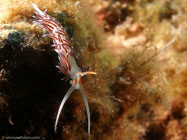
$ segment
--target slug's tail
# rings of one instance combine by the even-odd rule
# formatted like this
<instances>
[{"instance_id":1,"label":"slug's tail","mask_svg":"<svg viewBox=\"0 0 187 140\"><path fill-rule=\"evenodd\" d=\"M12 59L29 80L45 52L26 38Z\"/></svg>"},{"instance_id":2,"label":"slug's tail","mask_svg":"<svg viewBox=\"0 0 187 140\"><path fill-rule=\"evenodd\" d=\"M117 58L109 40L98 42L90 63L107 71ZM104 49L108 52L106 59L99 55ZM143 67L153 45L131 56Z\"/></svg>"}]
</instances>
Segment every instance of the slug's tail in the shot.
<instances>
[{"instance_id":1,"label":"slug's tail","mask_svg":"<svg viewBox=\"0 0 187 140\"><path fill-rule=\"evenodd\" d=\"M55 124L55 131L54 129L55 133L56 133L58 121L60 116L60 114L65 103L71 94L75 89L74 85L73 84L69 90L68 90L63 99L60 105L56 119Z\"/></svg>"},{"instance_id":2,"label":"slug's tail","mask_svg":"<svg viewBox=\"0 0 187 140\"><path fill-rule=\"evenodd\" d=\"M38 14L42 15L42 16L46 14L40 10L37 5L33 3L32 5L35 10L35 13ZM46 11L45 10L45 12L46 12Z\"/></svg>"}]
</instances>

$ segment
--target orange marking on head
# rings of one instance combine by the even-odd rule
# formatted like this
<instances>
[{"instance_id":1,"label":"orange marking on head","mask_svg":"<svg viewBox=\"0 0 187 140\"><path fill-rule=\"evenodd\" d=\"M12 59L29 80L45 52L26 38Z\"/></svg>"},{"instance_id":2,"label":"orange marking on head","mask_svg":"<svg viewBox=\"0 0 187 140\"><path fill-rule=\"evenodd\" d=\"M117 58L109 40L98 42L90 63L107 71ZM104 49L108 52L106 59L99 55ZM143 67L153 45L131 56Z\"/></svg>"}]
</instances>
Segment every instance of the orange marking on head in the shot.
<instances>
[{"instance_id":1,"label":"orange marking on head","mask_svg":"<svg viewBox=\"0 0 187 140\"><path fill-rule=\"evenodd\" d=\"M74 84L75 86L77 83L77 77L75 77Z\"/></svg>"},{"instance_id":2,"label":"orange marking on head","mask_svg":"<svg viewBox=\"0 0 187 140\"><path fill-rule=\"evenodd\" d=\"M0 30L3 30L3 27L0 26Z\"/></svg>"},{"instance_id":3,"label":"orange marking on head","mask_svg":"<svg viewBox=\"0 0 187 140\"><path fill-rule=\"evenodd\" d=\"M83 73L79 72L76 74L80 75Z\"/></svg>"}]
</instances>

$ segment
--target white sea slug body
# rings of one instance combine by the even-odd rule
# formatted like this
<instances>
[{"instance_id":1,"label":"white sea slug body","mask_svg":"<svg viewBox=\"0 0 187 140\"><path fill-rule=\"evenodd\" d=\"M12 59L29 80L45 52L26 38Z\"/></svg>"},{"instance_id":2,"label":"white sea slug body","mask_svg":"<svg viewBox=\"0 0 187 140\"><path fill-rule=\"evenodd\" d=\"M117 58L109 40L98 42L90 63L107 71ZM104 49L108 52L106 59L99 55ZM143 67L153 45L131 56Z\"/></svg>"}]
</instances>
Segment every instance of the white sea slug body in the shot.
<instances>
[{"instance_id":1,"label":"white sea slug body","mask_svg":"<svg viewBox=\"0 0 187 140\"><path fill-rule=\"evenodd\" d=\"M36 15L38 15L34 18L38 19L34 22L39 24L49 32L50 33L44 36L52 37L55 48L56 53L57 52L59 60L59 64L57 67L58 69L68 77L70 77L72 81L71 83L72 85L65 95L60 105L57 115L55 123L55 131L56 133L58 121L63 107L68 98L75 89L79 89L84 101L87 113L88 121L88 134L90 134L90 112L88 102L85 91L81 82L81 77L82 77L88 74L97 74L94 72L82 72L81 68L79 68L77 64L73 55L74 54L71 43L68 39L68 36L65 30L59 23L55 21L55 19L46 14L46 11L42 12L37 6L36 4L32 4L35 10Z\"/></svg>"}]
</instances>

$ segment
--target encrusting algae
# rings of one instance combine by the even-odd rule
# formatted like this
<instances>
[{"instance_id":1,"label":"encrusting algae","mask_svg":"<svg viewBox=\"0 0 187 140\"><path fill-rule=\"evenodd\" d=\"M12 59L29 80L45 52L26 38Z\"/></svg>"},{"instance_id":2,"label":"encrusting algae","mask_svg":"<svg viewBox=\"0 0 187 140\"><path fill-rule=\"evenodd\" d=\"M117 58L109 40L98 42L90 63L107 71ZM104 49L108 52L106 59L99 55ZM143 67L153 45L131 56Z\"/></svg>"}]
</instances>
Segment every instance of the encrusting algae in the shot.
<instances>
[{"instance_id":1,"label":"encrusting algae","mask_svg":"<svg viewBox=\"0 0 187 140\"><path fill-rule=\"evenodd\" d=\"M0 136L20 136L37 136L41 139L47 139L56 140L65 139L80 140L85 139L104 140L184 140L187 136L187 106L186 102L187 98L187 76L186 72L187 68L186 53L187 17L186 0L135 0L131 1L127 0L104 0L79 0L38 0L19 0L15 1L11 0L0 0L0 125ZM59 105L61 101L70 87L69 80L60 80L65 77L56 67L58 64L58 55L52 47L53 43L51 39L42 35L49 33L46 30L33 23L34 10L31 3L35 3L43 12L47 8L47 13L65 28L76 54L76 62L79 67L83 67L83 71L95 71L97 75L84 77L81 82L84 85L90 108L91 126L90 137L87 132L88 127L86 111L82 98L79 91L75 91L65 104L59 119L57 132L54 134L54 125Z\"/></svg>"}]
</instances>

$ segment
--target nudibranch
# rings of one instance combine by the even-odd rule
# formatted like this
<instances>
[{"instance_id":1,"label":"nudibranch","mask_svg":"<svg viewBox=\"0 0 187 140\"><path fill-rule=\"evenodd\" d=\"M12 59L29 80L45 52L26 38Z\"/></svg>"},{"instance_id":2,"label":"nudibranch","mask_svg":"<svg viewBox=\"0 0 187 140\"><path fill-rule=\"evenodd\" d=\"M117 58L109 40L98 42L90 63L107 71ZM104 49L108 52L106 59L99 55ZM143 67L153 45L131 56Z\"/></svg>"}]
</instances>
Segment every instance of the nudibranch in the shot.
<instances>
[{"instance_id":1,"label":"nudibranch","mask_svg":"<svg viewBox=\"0 0 187 140\"><path fill-rule=\"evenodd\" d=\"M32 4L35 10L35 12L37 16L36 17L34 16L37 20L33 22L41 25L41 26L49 32L49 34L43 35L52 38L53 42L54 49L57 53L58 54L59 64L57 67L62 73L66 75L66 77L71 79L70 81L71 85L72 85L63 98L61 103L57 114L54 129L55 133L56 131L59 118L64 105L68 98L74 90L79 89L84 101L87 113L88 123L88 134L90 134L90 127L91 123L90 116L90 111L88 102L84 88L81 82L81 77L82 77L89 74L96 74L95 72L87 71L88 72L83 72L82 70L77 64L75 60L75 53L72 46L71 42L70 42L67 34L65 29L52 17L47 14L46 13L46 9L44 12L39 9L36 4Z\"/></svg>"}]
</instances>

